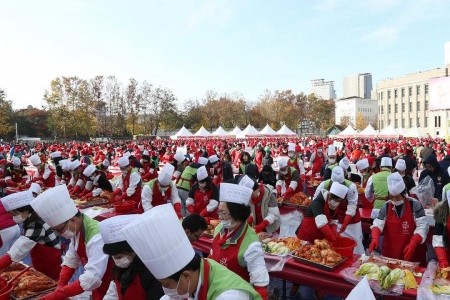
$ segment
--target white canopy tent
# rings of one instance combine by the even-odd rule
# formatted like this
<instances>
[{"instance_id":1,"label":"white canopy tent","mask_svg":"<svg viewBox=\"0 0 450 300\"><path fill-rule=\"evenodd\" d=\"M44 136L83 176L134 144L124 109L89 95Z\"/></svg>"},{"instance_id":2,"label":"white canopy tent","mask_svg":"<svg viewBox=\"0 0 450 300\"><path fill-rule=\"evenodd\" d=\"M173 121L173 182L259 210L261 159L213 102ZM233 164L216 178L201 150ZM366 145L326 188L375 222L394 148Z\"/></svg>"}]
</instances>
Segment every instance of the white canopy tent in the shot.
<instances>
[{"instance_id":1,"label":"white canopy tent","mask_svg":"<svg viewBox=\"0 0 450 300\"><path fill-rule=\"evenodd\" d=\"M260 136L260 134L256 128L249 124L243 131L236 135L236 138L244 138L251 137Z\"/></svg>"},{"instance_id":2,"label":"white canopy tent","mask_svg":"<svg viewBox=\"0 0 450 300\"><path fill-rule=\"evenodd\" d=\"M193 137L193 134L183 126L176 134L170 137L172 139L188 138Z\"/></svg>"},{"instance_id":3,"label":"white canopy tent","mask_svg":"<svg viewBox=\"0 0 450 300\"><path fill-rule=\"evenodd\" d=\"M392 125L388 125L388 126L381 130L379 134L378 133L378 137L385 138L398 138L400 135L394 128Z\"/></svg>"},{"instance_id":4,"label":"white canopy tent","mask_svg":"<svg viewBox=\"0 0 450 300\"><path fill-rule=\"evenodd\" d=\"M429 134L424 132L422 129L415 127L407 129L403 129L404 134L402 135L405 137L417 137L415 138L429 137Z\"/></svg>"},{"instance_id":5,"label":"white canopy tent","mask_svg":"<svg viewBox=\"0 0 450 300\"><path fill-rule=\"evenodd\" d=\"M365 129L360 132L359 132L358 136L365 137L376 137L378 135L378 131L374 129L372 125L370 123Z\"/></svg>"},{"instance_id":6,"label":"white canopy tent","mask_svg":"<svg viewBox=\"0 0 450 300\"><path fill-rule=\"evenodd\" d=\"M196 137L208 137L212 134L202 126L201 127L194 135Z\"/></svg>"},{"instance_id":7,"label":"white canopy tent","mask_svg":"<svg viewBox=\"0 0 450 300\"><path fill-rule=\"evenodd\" d=\"M358 135L358 132L350 125L348 125L343 131L338 134L337 133L337 137L353 137Z\"/></svg>"},{"instance_id":8,"label":"white canopy tent","mask_svg":"<svg viewBox=\"0 0 450 300\"><path fill-rule=\"evenodd\" d=\"M236 126L228 135L232 136L236 136L238 134L242 132L239 128L239 127Z\"/></svg>"},{"instance_id":9,"label":"white canopy tent","mask_svg":"<svg viewBox=\"0 0 450 300\"><path fill-rule=\"evenodd\" d=\"M211 135L215 137L225 137L229 135L230 134L221 127L223 126L219 126Z\"/></svg>"},{"instance_id":10,"label":"white canopy tent","mask_svg":"<svg viewBox=\"0 0 450 300\"><path fill-rule=\"evenodd\" d=\"M261 135L270 136L278 135L276 131L271 128L269 124L266 124L266 125L260 132Z\"/></svg>"},{"instance_id":11,"label":"white canopy tent","mask_svg":"<svg viewBox=\"0 0 450 300\"><path fill-rule=\"evenodd\" d=\"M284 125L277 131L277 135L282 136L297 136L297 134L291 130L285 125Z\"/></svg>"}]
</instances>

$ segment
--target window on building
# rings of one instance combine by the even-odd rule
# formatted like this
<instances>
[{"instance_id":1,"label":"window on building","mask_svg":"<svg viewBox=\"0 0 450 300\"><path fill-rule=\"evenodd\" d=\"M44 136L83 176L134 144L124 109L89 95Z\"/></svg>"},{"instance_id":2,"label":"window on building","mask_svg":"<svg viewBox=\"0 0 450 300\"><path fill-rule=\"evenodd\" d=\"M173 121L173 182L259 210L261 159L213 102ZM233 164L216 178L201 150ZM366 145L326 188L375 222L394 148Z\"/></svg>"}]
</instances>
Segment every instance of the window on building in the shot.
<instances>
[{"instance_id":1,"label":"window on building","mask_svg":"<svg viewBox=\"0 0 450 300\"><path fill-rule=\"evenodd\" d=\"M426 84L425 83L424 88L425 95L428 95L428 84Z\"/></svg>"},{"instance_id":2,"label":"window on building","mask_svg":"<svg viewBox=\"0 0 450 300\"><path fill-rule=\"evenodd\" d=\"M426 100L425 103L425 111L428 110L428 100Z\"/></svg>"},{"instance_id":3,"label":"window on building","mask_svg":"<svg viewBox=\"0 0 450 300\"><path fill-rule=\"evenodd\" d=\"M396 88L394 91L394 98L397 98L398 96L398 91Z\"/></svg>"},{"instance_id":4,"label":"window on building","mask_svg":"<svg viewBox=\"0 0 450 300\"><path fill-rule=\"evenodd\" d=\"M420 102L418 101L416 102L417 108L417 109L415 110L420 111Z\"/></svg>"},{"instance_id":5,"label":"window on building","mask_svg":"<svg viewBox=\"0 0 450 300\"><path fill-rule=\"evenodd\" d=\"M411 97L412 95L412 87L408 87L408 96Z\"/></svg>"},{"instance_id":6,"label":"window on building","mask_svg":"<svg viewBox=\"0 0 450 300\"><path fill-rule=\"evenodd\" d=\"M405 88L401 88L401 97L405 97Z\"/></svg>"},{"instance_id":7,"label":"window on building","mask_svg":"<svg viewBox=\"0 0 450 300\"><path fill-rule=\"evenodd\" d=\"M420 120L421 119L417 118L416 123L416 127L420 128L421 127L420 124Z\"/></svg>"},{"instance_id":8,"label":"window on building","mask_svg":"<svg viewBox=\"0 0 450 300\"><path fill-rule=\"evenodd\" d=\"M384 114L384 106L382 104L381 109L381 114Z\"/></svg>"},{"instance_id":9,"label":"window on building","mask_svg":"<svg viewBox=\"0 0 450 300\"><path fill-rule=\"evenodd\" d=\"M425 117L424 122L424 127L427 127L428 125L428 117Z\"/></svg>"},{"instance_id":10,"label":"window on building","mask_svg":"<svg viewBox=\"0 0 450 300\"><path fill-rule=\"evenodd\" d=\"M413 123L412 118L409 118L409 127L412 128L413 127Z\"/></svg>"},{"instance_id":11,"label":"window on building","mask_svg":"<svg viewBox=\"0 0 450 300\"><path fill-rule=\"evenodd\" d=\"M387 99L390 99L391 97L391 92L389 89L387 92Z\"/></svg>"},{"instance_id":12,"label":"window on building","mask_svg":"<svg viewBox=\"0 0 450 300\"><path fill-rule=\"evenodd\" d=\"M401 125L402 129L403 128L405 127L405 120L406 119L402 118Z\"/></svg>"},{"instance_id":13,"label":"window on building","mask_svg":"<svg viewBox=\"0 0 450 300\"><path fill-rule=\"evenodd\" d=\"M388 113L391 113L391 106L392 105L388 104Z\"/></svg>"},{"instance_id":14,"label":"window on building","mask_svg":"<svg viewBox=\"0 0 450 300\"><path fill-rule=\"evenodd\" d=\"M416 95L420 95L420 85L417 85L416 88Z\"/></svg>"},{"instance_id":15,"label":"window on building","mask_svg":"<svg viewBox=\"0 0 450 300\"><path fill-rule=\"evenodd\" d=\"M435 127L439 127L437 128L441 127L441 117L439 116L435 116Z\"/></svg>"},{"instance_id":16,"label":"window on building","mask_svg":"<svg viewBox=\"0 0 450 300\"><path fill-rule=\"evenodd\" d=\"M380 128L384 128L384 121L382 119L381 123Z\"/></svg>"},{"instance_id":17,"label":"window on building","mask_svg":"<svg viewBox=\"0 0 450 300\"><path fill-rule=\"evenodd\" d=\"M398 105L399 104L395 103L395 107L394 112L397 113L398 111Z\"/></svg>"},{"instance_id":18,"label":"window on building","mask_svg":"<svg viewBox=\"0 0 450 300\"><path fill-rule=\"evenodd\" d=\"M398 119L395 119L395 123L394 121L395 125L395 128L398 128Z\"/></svg>"},{"instance_id":19,"label":"window on building","mask_svg":"<svg viewBox=\"0 0 450 300\"><path fill-rule=\"evenodd\" d=\"M381 100L383 100L383 92L380 93L381 97Z\"/></svg>"},{"instance_id":20,"label":"window on building","mask_svg":"<svg viewBox=\"0 0 450 300\"><path fill-rule=\"evenodd\" d=\"M402 103L402 113L406 112L405 111L405 103Z\"/></svg>"}]
</instances>

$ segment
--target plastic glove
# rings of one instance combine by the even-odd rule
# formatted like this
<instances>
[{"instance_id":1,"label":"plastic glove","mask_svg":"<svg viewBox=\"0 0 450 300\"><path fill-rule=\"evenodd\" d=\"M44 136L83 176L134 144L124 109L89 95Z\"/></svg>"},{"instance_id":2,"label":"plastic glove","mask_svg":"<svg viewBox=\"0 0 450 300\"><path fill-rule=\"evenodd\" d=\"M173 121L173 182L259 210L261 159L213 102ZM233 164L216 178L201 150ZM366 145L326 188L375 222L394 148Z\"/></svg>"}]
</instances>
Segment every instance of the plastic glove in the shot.
<instances>
[{"instance_id":1,"label":"plastic glove","mask_svg":"<svg viewBox=\"0 0 450 300\"><path fill-rule=\"evenodd\" d=\"M259 293L262 299L263 300L267 300L268 298L267 291L267 287L265 287L253 286L255 290Z\"/></svg>"},{"instance_id":2,"label":"plastic glove","mask_svg":"<svg viewBox=\"0 0 450 300\"><path fill-rule=\"evenodd\" d=\"M378 227L374 227L371 231L371 236L372 236L370 245L369 246L369 253L372 253L374 249L378 248L379 239L381 235L381 232L379 228Z\"/></svg>"},{"instance_id":3,"label":"plastic glove","mask_svg":"<svg viewBox=\"0 0 450 300\"><path fill-rule=\"evenodd\" d=\"M63 265L61 269L59 279L57 283L57 287L61 287L67 285L67 284L75 272L75 269L69 267L65 265Z\"/></svg>"},{"instance_id":4,"label":"plastic glove","mask_svg":"<svg viewBox=\"0 0 450 300\"><path fill-rule=\"evenodd\" d=\"M346 215L344 219L344 221L339 232L340 233L344 232L352 219L352 216L348 215Z\"/></svg>"},{"instance_id":5,"label":"plastic glove","mask_svg":"<svg viewBox=\"0 0 450 300\"><path fill-rule=\"evenodd\" d=\"M172 206L174 206L174 209L178 217L179 218L181 219L182 218L181 209L181 203L176 203Z\"/></svg>"},{"instance_id":6,"label":"plastic glove","mask_svg":"<svg viewBox=\"0 0 450 300\"><path fill-rule=\"evenodd\" d=\"M277 198L280 197L281 197L281 191L282 187L279 185L277 185L276 188L277 194Z\"/></svg>"},{"instance_id":7,"label":"plastic glove","mask_svg":"<svg viewBox=\"0 0 450 300\"><path fill-rule=\"evenodd\" d=\"M85 194L82 199L83 200L87 200L93 197L93 192L88 192L90 193Z\"/></svg>"},{"instance_id":8,"label":"plastic glove","mask_svg":"<svg viewBox=\"0 0 450 300\"><path fill-rule=\"evenodd\" d=\"M0 259L0 270L1 270L11 265L13 261L12 261L10 256L7 254L3 255Z\"/></svg>"},{"instance_id":9,"label":"plastic glove","mask_svg":"<svg viewBox=\"0 0 450 300\"><path fill-rule=\"evenodd\" d=\"M122 190L120 188L116 188L118 189L114 190L113 195L116 196L122 194Z\"/></svg>"},{"instance_id":10,"label":"plastic glove","mask_svg":"<svg viewBox=\"0 0 450 300\"><path fill-rule=\"evenodd\" d=\"M290 186L286 191L284 195L283 196L283 200L286 200L291 197L294 192L294 191Z\"/></svg>"},{"instance_id":11,"label":"plastic glove","mask_svg":"<svg viewBox=\"0 0 450 300\"><path fill-rule=\"evenodd\" d=\"M41 298L41 299L48 300L64 300L68 298L69 297L81 294L84 291L81 286L79 280L77 280L72 283L68 285L59 287L53 292Z\"/></svg>"},{"instance_id":12,"label":"plastic glove","mask_svg":"<svg viewBox=\"0 0 450 300\"><path fill-rule=\"evenodd\" d=\"M193 205L189 205L188 207L187 205L187 209L190 214L194 214L195 210L194 211L194 206Z\"/></svg>"},{"instance_id":13,"label":"plastic glove","mask_svg":"<svg viewBox=\"0 0 450 300\"><path fill-rule=\"evenodd\" d=\"M408 245L405 247L404 252L404 259L408 261L411 259L417 246L422 243L422 237L418 234L414 234Z\"/></svg>"},{"instance_id":14,"label":"plastic glove","mask_svg":"<svg viewBox=\"0 0 450 300\"><path fill-rule=\"evenodd\" d=\"M449 263L448 265L447 253L445 249L446 248L440 247L435 247L434 249L439 263L439 267L441 268L445 268L448 267Z\"/></svg>"},{"instance_id":15,"label":"plastic glove","mask_svg":"<svg viewBox=\"0 0 450 300\"><path fill-rule=\"evenodd\" d=\"M319 229L321 232L325 237L325 239L333 244L336 242L337 238L337 233L332 231L329 225L327 224L325 225Z\"/></svg>"},{"instance_id":16,"label":"plastic glove","mask_svg":"<svg viewBox=\"0 0 450 300\"><path fill-rule=\"evenodd\" d=\"M71 193L72 195L76 195L81 192L81 187L77 185L73 188L73 189Z\"/></svg>"},{"instance_id":17,"label":"plastic glove","mask_svg":"<svg viewBox=\"0 0 450 300\"><path fill-rule=\"evenodd\" d=\"M259 224L256 226L255 227L255 232L257 233L261 232L266 229L266 228L269 224L269 221L265 220L263 221Z\"/></svg>"},{"instance_id":18,"label":"plastic glove","mask_svg":"<svg viewBox=\"0 0 450 300\"><path fill-rule=\"evenodd\" d=\"M200 216L205 217L207 217L209 215L209 211L208 213L207 209L203 209L200 214Z\"/></svg>"},{"instance_id":19,"label":"plastic glove","mask_svg":"<svg viewBox=\"0 0 450 300\"><path fill-rule=\"evenodd\" d=\"M253 226L253 217L254 216L250 215L247 220L247 223L251 226Z\"/></svg>"}]
</instances>

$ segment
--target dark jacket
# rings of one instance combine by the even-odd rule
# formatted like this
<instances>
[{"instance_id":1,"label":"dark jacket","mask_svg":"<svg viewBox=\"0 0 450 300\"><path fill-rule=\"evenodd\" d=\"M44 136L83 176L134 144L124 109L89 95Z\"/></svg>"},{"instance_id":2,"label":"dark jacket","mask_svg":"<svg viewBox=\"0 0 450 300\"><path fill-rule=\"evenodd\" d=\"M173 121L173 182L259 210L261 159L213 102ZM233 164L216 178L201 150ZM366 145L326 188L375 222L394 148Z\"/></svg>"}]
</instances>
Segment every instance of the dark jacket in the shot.
<instances>
[{"instance_id":1,"label":"dark jacket","mask_svg":"<svg viewBox=\"0 0 450 300\"><path fill-rule=\"evenodd\" d=\"M450 183L450 179L449 175L446 170L441 169L440 165L439 165L436 157L433 153L423 159L423 164L429 164L434 167L434 171L432 173L430 170L426 169L421 172L419 179L419 184L426 176L430 176L433 181L435 187L434 198L437 198L440 202L442 195L442 189L446 184Z\"/></svg>"}]
</instances>

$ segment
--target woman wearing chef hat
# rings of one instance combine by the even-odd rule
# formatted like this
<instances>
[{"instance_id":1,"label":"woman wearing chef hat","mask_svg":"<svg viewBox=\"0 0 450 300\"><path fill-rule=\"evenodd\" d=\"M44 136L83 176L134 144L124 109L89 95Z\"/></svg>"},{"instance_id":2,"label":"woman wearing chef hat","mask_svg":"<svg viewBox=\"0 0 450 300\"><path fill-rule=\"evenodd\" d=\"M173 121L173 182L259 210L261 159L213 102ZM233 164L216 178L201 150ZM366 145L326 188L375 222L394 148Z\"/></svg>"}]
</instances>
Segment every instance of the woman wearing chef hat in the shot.
<instances>
[{"instance_id":1,"label":"woman wearing chef hat","mask_svg":"<svg viewBox=\"0 0 450 300\"><path fill-rule=\"evenodd\" d=\"M247 187L223 182L220 186L220 200L218 212L220 223L215 229L210 258L220 263L246 280L250 282L261 295L263 299L267 299L267 286L269 282L269 278L260 241L253 228L248 225L247 220L250 215L251 211L249 203L253 190Z\"/></svg>"},{"instance_id":2,"label":"woman wearing chef hat","mask_svg":"<svg viewBox=\"0 0 450 300\"><path fill-rule=\"evenodd\" d=\"M56 179L56 175L55 170L44 162L42 162L40 157L36 154L29 158L30 163L35 167L37 168L37 170L36 174L33 179L33 182L37 182L43 187L47 188L54 187L55 185Z\"/></svg>"},{"instance_id":3,"label":"woman wearing chef hat","mask_svg":"<svg viewBox=\"0 0 450 300\"><path fill-rule=\"evenodd\" d=\"M113 193L115 197L115 201L126 200L134 201L136 208L142 209L141 202L141 198L142 182L141 177L138 171L130 165L129 155L125 155L118 159L118 164L122 173L120 181L117 188L115 189Z\"/></svg>"},{"instance_id":4,"label":"woman wearing chef hat","mask_svg":"<svg viewBox=\"0 0 450 300\"><path fill-rule=\"evenodd\" d=\"M288 157L280 157L278 160L279 169L279 173L277 178L276 187L277 196L280 197L282 196L284 200L290 198L293 194L302 190L302 188L299 183L300 181L299 172L295 168L288 166Z\"/></svg>"},{"instance_id":5,"label":"woman wearing chef hat","mask_svg":"<svg viewBox=\"0 0 450 300\"><path fill-rule=\"evenodd\" d=\"M61 248L59 240L57 236L47 223L40 218L30 205L34 198L32 190L27 190L9 195L1 199L2 204L12 217L15 222L23 225L23 235L17 239L6 254L0 258L0 269L7 267L13 262L19 262L25 258L30 253L32 262L35 269L56 280L58 279L61 268Z\"/></svg>"},{"instance_id":6,"label":"woman wearing chef hat","mask_svg":"<svg viewBox=\"0 0 450 300\"><path fill-rule=\"evenodd\" d=\"M86 291L92 291L92 300L102 299L108 288L111 278L111 266L108 262L109 257L102 251L104 243L99 232L98 222L79 212L71 199L66 186L61 185L45 191L31 202L31 206L40 217L59 235L70 240L69 248L63 259L62 268L60 273L57 287L55 291L42 298L46 300L62 300L72 296L78 295ZM79 279L69 284L68 282L76 270L81 264L84 268L84 273L80 275Z\"/></svg>"},{"instance_id":7,"label":"woman wearing chef hat","mask_svg":"<svg viewBox=\"0 0 450 300\"><path fill-rule=\"evenodd\" d=\"M148 183L144 185L142 192L141 198L144 211L146 211L156 206L169 203L173 205L175 210L180 218L182 217L181 210L181 202L176 185L172 181L172 176L175 168L172 164L166 163L157 178L152 180Z\"/></svg>"},{"instance_id":8,"label":"woman wearing chef hat","mask_svg":"<svg viewBox=\"0 0 450 300\"><path fill-rule=\"evenodd\" d=\"M381 251L382 255L397 259L402 259L410 261L419 261L425 264L425 246L423 243L427 236L428 230L428 226L425 215L425 212L420 202L412 198L406 196L405 184L400 174L396 172L387 177L389 199L381 209L377 218L375 219L371 228L372 240L368 250L371 252L378 247L381 234L383 234L383 242Z\"/></svg>"},{"instance_id":9,"label":"woman wearing chef hat","mask_svg":"<svg viewBox=\"0 0 450 300\"><path fill-rule=\"evenodd\" d=\"M154 300L160 299L164 294L160 283L150 272L126 241L123 235L122 230L125 226L131 223L139 215L125 215L121 216L116 216L105 220L99 223L100 233L104 243L103 252L112 257L115 264L113 271L114 280L110 284L109 288L104 300L111 300L115 299L128 300L139 300L141 299Z\"/></svg>"},{"instance_id":10,"label":"woman wearing chef hat","mask_svg":"<svg viewBox=\"0 0 450 300\"><path fill-rule=\"evenodd\" d=\"M217 200L215 200L219 198L219 189L212 181L205 166L201 166L197 171L196 177L197 181L190 190L188 199L186 201L187 210L188 210L190 214L198 214L204 217L209 217L214 219L218 218L217 212L218 204L219 204Z\"/></svg>"},{"instance_id":11,"label":"woman wearing chef hat","mask_svg":"<svg viewBox=\"0 0 450 300\"><path fill-rule=\"evenodd\" d=\"M237 275L213 260L200 258L194 251L171 204L165 204L154 208L137 217L135 221L124 228L122 232L127 242L153 275L161 282L165 295L162 299L226 300L232 299L239 300L261 299L260 295L254 290L252 286Z\"/></svg>"}]
</instances>

